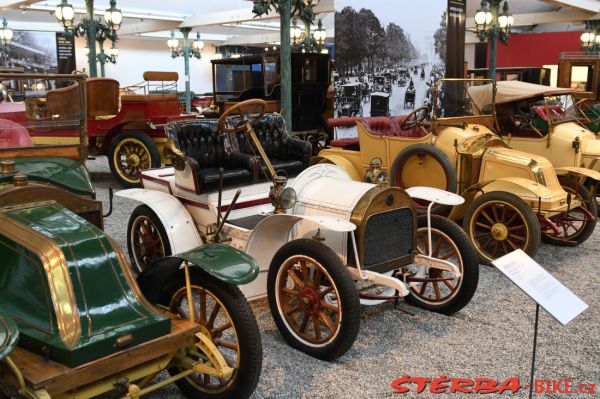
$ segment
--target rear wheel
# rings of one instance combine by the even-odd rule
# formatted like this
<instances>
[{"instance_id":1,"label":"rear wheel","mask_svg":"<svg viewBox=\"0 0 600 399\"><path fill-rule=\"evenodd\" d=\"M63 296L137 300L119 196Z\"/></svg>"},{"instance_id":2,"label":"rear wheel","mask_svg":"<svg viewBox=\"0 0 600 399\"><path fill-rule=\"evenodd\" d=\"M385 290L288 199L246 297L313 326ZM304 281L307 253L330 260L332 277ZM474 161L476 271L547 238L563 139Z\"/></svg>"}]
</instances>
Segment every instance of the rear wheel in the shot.
<instances>
[{"instance_id":1,"label":"rear wheel","mask_svg":"<svg viewBox=\"0 0 600 399\"><path fill-rule=\"evenodd\" d=\"M159 218L151 208L146 205L138 205L134 210L129 220L127 232L127 240L128 250L131 260L132 267L137 273L141 272L151 264L156 261L172 254L170 245L166 231Z\"/></svg>"},{"instance_id":2,"label":"rear wheel","mask_svg":"<svg viewBox=\"0 0 600 399\"><path fill-rule=\"evenodd\" d=\"M151 137L144 133L133 131L126 131L118 134L111 142L108 151L109 165L112 173L117 179L119 183L125 187L136 187L140 185L140 171L147 169L161 167L161 157L158 149Z\"/></svg>"},{"instance_id":3,"label":"rear wheel","mask_svg":"<svg viewBox=\"0 0 600 399\"><path fill-rule=\"evenodd\" d=\"M427 279L426 281L418 282L410 288L409 295L405 297L406 301L422 308L448 315L452 314L460 310L469 303L475 292L478 284L479 270L479 263L477 254L467 235L457 224L446 218L433 214L431 218L432 234L432 257L450 262L457 266L461 274L459 278L452 278L448 271L432 268L425 271L423 267L411 265L412 277ZM418 217L417 244L418 254L429 255L429 245L427 223L427 217L423 215Z\"/></svg>"},{"instance_id":4,"label":"rear wheel","mask_svg":"<svg viewBox=\"0 0 600 399\"><path fill-rule=\"evenodd\" d=\"M358 334L360 322L360 302L352 277L335 252L325 245L315 240L297 239L286 244L279 249L273 258L268 273L267 289L270 308L277 327L289 345L314 357L325 360L333 360L343 355L353 344Z\"/></svg>"},{"instance_id":5,"label":"rear wheel","mask_svg":"<svg viewBox=\"0 0 600 399\"><path fill-rule=\"evenodd\" d=\"M521 249L533 258L540 247L541 233L540 225L532 209L520 198L513 194L505 192L493 191L480 196L469 206L463 220L463 227L474 245L482 263L488 263L514 250Z\"/></svg>"},{"instance_id":6,"label":"rear wheel","mask_svg":"<svg viewBox=\"0 0 600 399\"><path fill-rule=\"evenodd\" d=\"M391 183L396 186L404 189L417 186L425 186L432 187L448 191L454 193L457 191L457 178L456 173L452 164L446 155L439 149L429 144L415 144L408 147L399 153L393 163L391 169ZM447 214L451 209L449 206L441 204L434 204L432 208L432 213L437 214ZM421 200L415 200L417 211L422 214L426 212L429 202Z\"/></svg>"},{"instance_id":7,"label":"rear wheel","mask_svg":"<svg viewBox=\"0 0 600 399\"><path fill-rule=\"evenodd\" d=\"M570 178L567 176L559 176L558 178L564 190L582 202L582 206L569 211L567 215L561 214L555 216L550 220L555 223L562 236L558 237L553 229L548 228L544 228L542 238L545 242L556 245L571 246L579 245L587 240L595 230L597 221L596 216L598 212L598 206L595 198L585 186L574 178Z\"/></svg>"},{"instance_id":8,"label":"rear wheel","mask_svg":"<svg viewBox=\"0 0 600 399\"><path fill-rule=\"evenodd\" d=\"M201 332L210 337L225 359L228 365L236 370L231 376L223 379L203 373L194 373L175 382L186 397L194 399L214 398L219 399L237 399L250 397L258 383L262 365L262 349L260 333L250 306L237 286L226 284L197 269L193 269L191 275L192 293L196 323L201 324ZM190 307L187 299L185 279L180 276L164 287L161 305L166 307L172 312L186 319L190 319ZM188 348L188 355L199 361L200 355L195 352L197 348ZM178 366L168 369L171 375L178 374L186 370Z\"/></svg>"}]
</instances>

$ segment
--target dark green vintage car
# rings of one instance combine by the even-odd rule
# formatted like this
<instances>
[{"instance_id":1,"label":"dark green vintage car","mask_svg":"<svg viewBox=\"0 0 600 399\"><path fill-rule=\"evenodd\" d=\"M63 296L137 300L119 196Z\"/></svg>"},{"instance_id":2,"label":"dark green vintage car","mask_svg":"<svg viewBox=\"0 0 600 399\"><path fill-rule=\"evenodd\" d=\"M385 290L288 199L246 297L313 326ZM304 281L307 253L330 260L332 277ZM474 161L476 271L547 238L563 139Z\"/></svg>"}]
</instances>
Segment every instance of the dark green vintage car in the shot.
<instances>
[{"instance_id":1,"label":"dark green vintage car","mask_svg":"<svg viewBox=\"0 0 600 399\"><path fill-rule=\"evenodd\" d=\"M103 230L102 203L97 200L87 171L82 162L85 156L85 122L82 116L66 122L56 118L35 122L34 128L53 129L71 129L77 142L60 145L31 145L0 140L0 345L0 386L10 398L18 394L27 398L90 398L109 391L117 391L119 397L135 398L174 382L187 398L248 398L258 383L262 360L261 340L252 311L237 285L253 281L258 276L258 267L253 258L231 247L218 244L207 244L167 258L153 265L135 278L120 248ZM21 129L2 118L0 105L0 139ZM83 80L80 76L56 76L35 77L53 82ZM155 375L166 370L170 378L154 380ZM72 101L80 101L84 110L84 92ZM1 76L16 81L22 76ZM32 126L23 126L25 134Z\"/></svg>"}]
</instances>

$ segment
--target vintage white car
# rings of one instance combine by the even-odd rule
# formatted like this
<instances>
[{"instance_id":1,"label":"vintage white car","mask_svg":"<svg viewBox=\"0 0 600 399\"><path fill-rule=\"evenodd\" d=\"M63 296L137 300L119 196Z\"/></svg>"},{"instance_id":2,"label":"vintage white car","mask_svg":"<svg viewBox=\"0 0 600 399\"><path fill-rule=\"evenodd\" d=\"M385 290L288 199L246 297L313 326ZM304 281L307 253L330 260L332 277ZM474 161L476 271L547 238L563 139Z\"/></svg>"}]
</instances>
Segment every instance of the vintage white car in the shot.
<instances>
[{"instance_id":1,"label":"vintage white car","mask_svg":"<svg viewBox=\"0 0 600 399\"><path fill-rule=\"evenodd\" d=\"M256 259L261 269L258 279L241 289L249 300L267 295L272 314L281 333L291 346L322 359L333 359L342 355L351 347L358 333L360 321L360 304L372 305L401 298L423 308L450 315L466 306L476 290L479 272L477 256L471 243L459 226L445 218L430 214L429 229L427 216L417 217L412 199L406 191L381 184L356 182L342 169L334 165L316 165L307 169L311 152L310 144L289 136L280 114L265 114L265 102L250 99L227 110L219 120L178 121L168 125L167 157L171 159L173 167L147 170L141 174L143 188L122 191L117 194L142 202L131 215L128 228L128 244L133 266L140 271L163 256L180 253L208 242L223 242L245 251ZM412 195L429 200L452 204L463 199L442 190L415 188ZM374 169L373 181L384 180ZM293 180L287 177L299 173Z\"/></svg>"}]
</instances>

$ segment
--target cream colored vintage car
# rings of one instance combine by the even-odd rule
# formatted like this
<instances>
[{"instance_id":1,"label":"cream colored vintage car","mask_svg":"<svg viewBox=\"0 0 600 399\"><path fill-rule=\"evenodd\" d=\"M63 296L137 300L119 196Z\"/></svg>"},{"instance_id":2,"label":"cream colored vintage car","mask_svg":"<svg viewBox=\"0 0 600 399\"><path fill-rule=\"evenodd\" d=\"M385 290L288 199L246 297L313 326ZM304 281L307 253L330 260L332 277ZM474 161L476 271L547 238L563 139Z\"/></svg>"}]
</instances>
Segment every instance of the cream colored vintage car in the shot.
<instances>
[{"instance_id":1,"label":"cream colored vintage car","mask_svg":"<svg viewBox=\"0 0 600 399\"><path fill-rule=\"evenodd\" d=\"M463 227L475 245L482 261L488 262L516 249L522 249L533 257L539 248L541 238L556 245L576 245L586 240L595 228L597 206L587 189L563 180L561 184L551 162L542 156L509 148L494 131L495 121L493 110L494 98L493 82L487 80L442 80L435 84L434 105L431 121L426 121L430 111L423 106L405 117L385 118L345 118L329 122L339 132L355 123L358 137L336 139L331 142L332 147L321 151L312 163L333 163L345 169L355 180L384 179L388 173L392 185L401 187L428 186L455 192L463 196L465 203L451 209L434 204L435 212L447 213L452 220L463 220ZM490 107L478 108L471 95L480 85L490 84ZM579 179L595 178L595 172L581 168L569 170L569 175ZM430 204L420 203L422 209Z\"/></svg>"},{"instance_id":2,"label":"cream colored vintage car","mask_svg":"<svg viewBox=\"0 0 600 399\"><path fill-rule=\"evenodd\" d=\"M571 89L556 88L516 81L497 82L495 105L497 129L506 143L513 148L543 156L549 160L555 168L560 181L565 185L573 186L575 183L567 183L579 175L581 185L595 192L596 183L600 180L600 139L586 126L593 122L585 112L581 111ZM480 109L491 105L490 101L492 85L477 87L473 92L473 100ZM583 167L597 172L582 171Z\"/></svg>"}]
</instances>

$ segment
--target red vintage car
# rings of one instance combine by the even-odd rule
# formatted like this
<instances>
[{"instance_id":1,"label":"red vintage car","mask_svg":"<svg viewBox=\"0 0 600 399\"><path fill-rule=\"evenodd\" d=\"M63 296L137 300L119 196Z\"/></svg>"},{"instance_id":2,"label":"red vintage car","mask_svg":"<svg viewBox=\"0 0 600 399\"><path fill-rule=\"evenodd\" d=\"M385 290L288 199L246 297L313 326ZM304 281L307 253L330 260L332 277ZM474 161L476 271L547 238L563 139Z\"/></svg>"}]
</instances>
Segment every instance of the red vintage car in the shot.
<instances>
[{"instance_id":1,"label":"red vintage car","mask_svg":"<svg viewBox=\"0 0 600 399\"><path fill-rule=\"evenodd\" d=\"M71 126L70 121L77 120L82 113L86 115L88 140L88 154L93 155L106 155L113 174L121 184L127 187L137 186L139 182L139 171L160 166L164 163L162 152L166 137L163 127L168 121L195 118L195 116L181 114L179 101L176 92L176 83L179 75L175 72L153 72L149 71L144 73L144 82L138 85L120 89L118 81L108 78L91 78L85 79L86 110L82 110L79 103L73 101L82 86L76 80L63 87L57 87L49 82L47 75L19 81L3 80L3 100L0 104L0 117L28 127L29 134L34 145L59 145L77 143L80 137L75 137L72 129L44 129L44 122L51 121L57 122L64 121L66 126Z\"/></svg>"}]
</instances>

